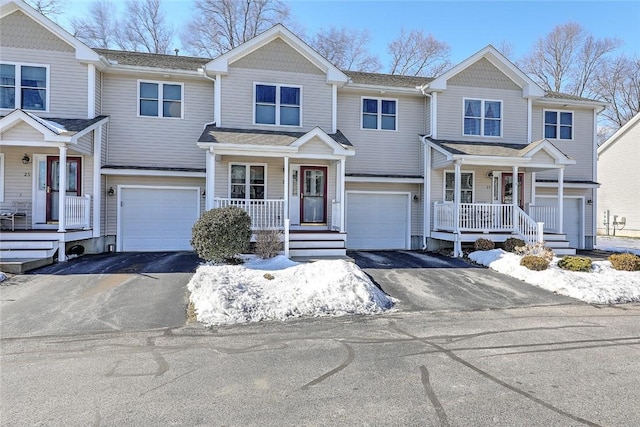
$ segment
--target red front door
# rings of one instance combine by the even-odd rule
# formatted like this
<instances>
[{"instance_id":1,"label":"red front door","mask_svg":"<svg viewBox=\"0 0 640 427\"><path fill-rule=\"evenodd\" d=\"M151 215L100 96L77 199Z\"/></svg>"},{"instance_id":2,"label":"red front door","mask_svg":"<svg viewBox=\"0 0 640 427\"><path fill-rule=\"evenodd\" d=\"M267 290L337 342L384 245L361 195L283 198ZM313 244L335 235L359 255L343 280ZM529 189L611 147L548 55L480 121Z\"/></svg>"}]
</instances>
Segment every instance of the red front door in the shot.
<instances>
[{"instance_id":1,"label":"red front door","mask_svg":"<svg viewBox=\"0 0 640 427\"><path fill-rule=\"evenodd\" d=\"M59 211L59 174L60 164L58 156L47 156L46 193L46 222L57 222ZM81 175L81 158L77 157L67 157L66 168L67 186L66 191L66 195L71 196L79 196L81 193L80 181Z\"/></svg>"},{"instance_id":2,"label":"red front door","mask_svg":"<svg viewBox=\"0 0 640 427\"><path fill-rule=\"evenodd\" d=\"M300 189L301 198L300 211L301 223L306 224L326 224L326 215L327 206L326 202L327 196L327 167L319 167L301 166L301 191Z\"/></svg>"}]
</instances>

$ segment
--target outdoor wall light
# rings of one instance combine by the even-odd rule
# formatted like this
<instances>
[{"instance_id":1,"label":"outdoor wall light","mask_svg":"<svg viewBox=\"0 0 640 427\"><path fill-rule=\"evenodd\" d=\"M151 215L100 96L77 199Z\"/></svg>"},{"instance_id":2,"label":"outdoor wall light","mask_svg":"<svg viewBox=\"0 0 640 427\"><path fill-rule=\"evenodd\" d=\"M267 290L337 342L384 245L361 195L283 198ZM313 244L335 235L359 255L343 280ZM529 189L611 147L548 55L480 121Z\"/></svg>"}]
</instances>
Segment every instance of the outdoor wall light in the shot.
<instances>
[{"instance_id":1,"label":"outdoor wall light","mask_svg":"<svg viewBox=\"0 0 640 427\"><path fill-rule=\"evenodd\" d=\"M22 163L26 165L27 164L29 164L31 160L29 156L25 153L21 160L22 160Z\"/></svg>"},{"instance_id":2,"label":"outdoor wall light","mask_svg":"<svg viewBox=\"0 0 640 427\"><path fill-rule=\"evenodd\" d=\"M414 194L413 199L414 202L418 202L419 200L419 198L417 194Z\"/></svg>"},{"instance_id":3,"label":"outdoor wall light","mask_svg":"<svg viewBox=\"0 0 640 427\"><path fill-rule=\"evenodd\" d=\"M109 196L113 196L115 195L115 191L113 187L110 187L107 192L108 197Z\"/></svg>"},{"instance_id":4,"label":"outdoor wall light","mask_svg":"<svg viewBox=\"0 0 640 427\"><path fill-rule=\"evenodd\" d=\"M487 178L492 178L493 176L493 172L488 172L487 174Z\"/></svg>"}]
</instances>

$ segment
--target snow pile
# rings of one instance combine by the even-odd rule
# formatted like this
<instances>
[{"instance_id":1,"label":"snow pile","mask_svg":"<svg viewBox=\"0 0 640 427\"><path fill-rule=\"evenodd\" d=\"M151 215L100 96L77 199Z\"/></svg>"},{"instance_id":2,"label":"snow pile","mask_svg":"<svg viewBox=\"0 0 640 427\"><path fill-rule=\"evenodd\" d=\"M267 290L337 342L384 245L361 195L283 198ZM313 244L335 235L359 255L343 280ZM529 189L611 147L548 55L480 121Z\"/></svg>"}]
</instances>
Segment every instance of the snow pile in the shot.
<instances>
[{"instance_id":1,"label":"snow pile","mask_svg":"<svg viewBox=\"0 0 640 427\"><path fill-rule=\"evenodd\" d=\"M244 265L208 265L200 266L188 285L198 321L207 325L245 323L266 320L283 320L294 317L311 316L332 316L352 314L371 314L380 313L391 308L394 304L393 300L376 287L358 266L353 263L341 260L320 261L304 264L296 264L282 255L269 260L251 260Z\"/></svg>"},{"instance_id":2,"label":"snow pile","mask_svg":"<svg viewBox=\"0 0 640 427\"><path fill-rule=\"evenodd\" d=\"M611 236L597 236L597 241L596 248L604 251L622 253L626 252L633 253L640 256L640 239L636 238L631 238Z\"/></svg>"},{"instance_id":3,"label":"snow pile","mask_svg":"<svg viewBox=\"0 0 640 427\"><path fill-rule=\"evenodd\" d=\"M7 279L7 275L3 272L0 271L0 282L2 282Z\"/></svg>"},{"instance_id":4,"label":"snow pile","mask_svg":"<svg viewBox=\"0 0 640 427\"><path fill-rule=\"evenodd\" d=\"M588 303L605 304L635 302L640 302L640 272L626 272L613 269L609 261L594 261L592 272L574 272L561 269L557 266L558 258L554 258L548 269L543 271L532 271L520 265L521 257L512 253L508 253L500 249L488 251L479 251L468 254L471 260L501 273L508 275L552 292L579 299Z\"/></svg>"}]
</instances>

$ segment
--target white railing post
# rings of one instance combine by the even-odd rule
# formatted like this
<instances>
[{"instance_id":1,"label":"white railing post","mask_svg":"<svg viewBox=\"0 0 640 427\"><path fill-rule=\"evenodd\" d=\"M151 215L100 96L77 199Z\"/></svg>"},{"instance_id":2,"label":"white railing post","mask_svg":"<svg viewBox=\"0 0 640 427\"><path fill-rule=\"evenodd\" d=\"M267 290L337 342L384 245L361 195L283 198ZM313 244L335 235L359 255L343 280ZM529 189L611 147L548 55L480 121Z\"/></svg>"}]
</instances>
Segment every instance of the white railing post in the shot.
<instances>
[{"instance_id":1,"label":"white railing post","mask_svg":"<svg viewBox=\"0 0 640 427\"><path fill-rule=\"evenodd\" d=\"M90 229L91 227L91 222L90 218L91 214L91 196L89 195L85 195L84 218L83 224L84 224L83 228L86 229Z\"/></svg>"},{"instance_id":2,"label":"white railing post","mask_svg":"<svg viewBox=\"0 0 640 427\"><path fill-rule=\"evenodd\" d=\"M543 242L544 230L544 223L542 222L537 222L537 242L539 243Z\"/></svg>"},{"instance_id":3,"label":"white railing post","mask_svg":"<svg viewBox=\"0 0 640 427\"><path fill-rule=\"evenodd\" d=\"M290 246L289 242L290 238L290 219L286 217L284 224L284 248L285 256L288 258L290 255Z\"/></svg>"}]
</instances>

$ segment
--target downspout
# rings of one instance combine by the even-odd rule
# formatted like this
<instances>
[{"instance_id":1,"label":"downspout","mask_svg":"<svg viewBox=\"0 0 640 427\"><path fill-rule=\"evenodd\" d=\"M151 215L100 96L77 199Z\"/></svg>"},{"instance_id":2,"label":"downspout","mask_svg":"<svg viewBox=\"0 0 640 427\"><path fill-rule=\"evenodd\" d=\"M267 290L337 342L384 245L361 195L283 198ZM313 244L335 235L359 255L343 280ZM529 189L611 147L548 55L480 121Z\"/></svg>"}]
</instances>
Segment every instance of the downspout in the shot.
<instances>
[{"instance_id":1,"label":"downspout","mask_svg":"<svg viewBox=\"0 0 640 427\"><path fill-rule=\"evenodd\" d=\"M216 79L208 76L203 68L199 68L198 70L202 75L205 78L213 82L214 82L214 100L213 104L214 112L214 121L212 122L206 123L204 124L204 128L205 128L210 125L216 125L216 120L215 113L216 109L215 102L215 91Z\"/></svg>"},{"instance_id":2,"label":"downspout","mask_svg":"<svg viewBox=\"0 0 640 427\"><path fill-rule=\"evenodd\" d=\"M427 145L426 137L427 138L432 136L433 118L433 99L432 95L426 92L426 85L419 88L424 96L429 98L430 102L430 110L429 108L430 120L429 133L420 138L423 144L424 153L423 154L423 198L423 243L422 250L426 250L428 245L427 242L430 224L430 194L431 176L429 168L430 164L430 149ZM427 102L425 97L425 104Z\"/></svg>"}]
</instances>

